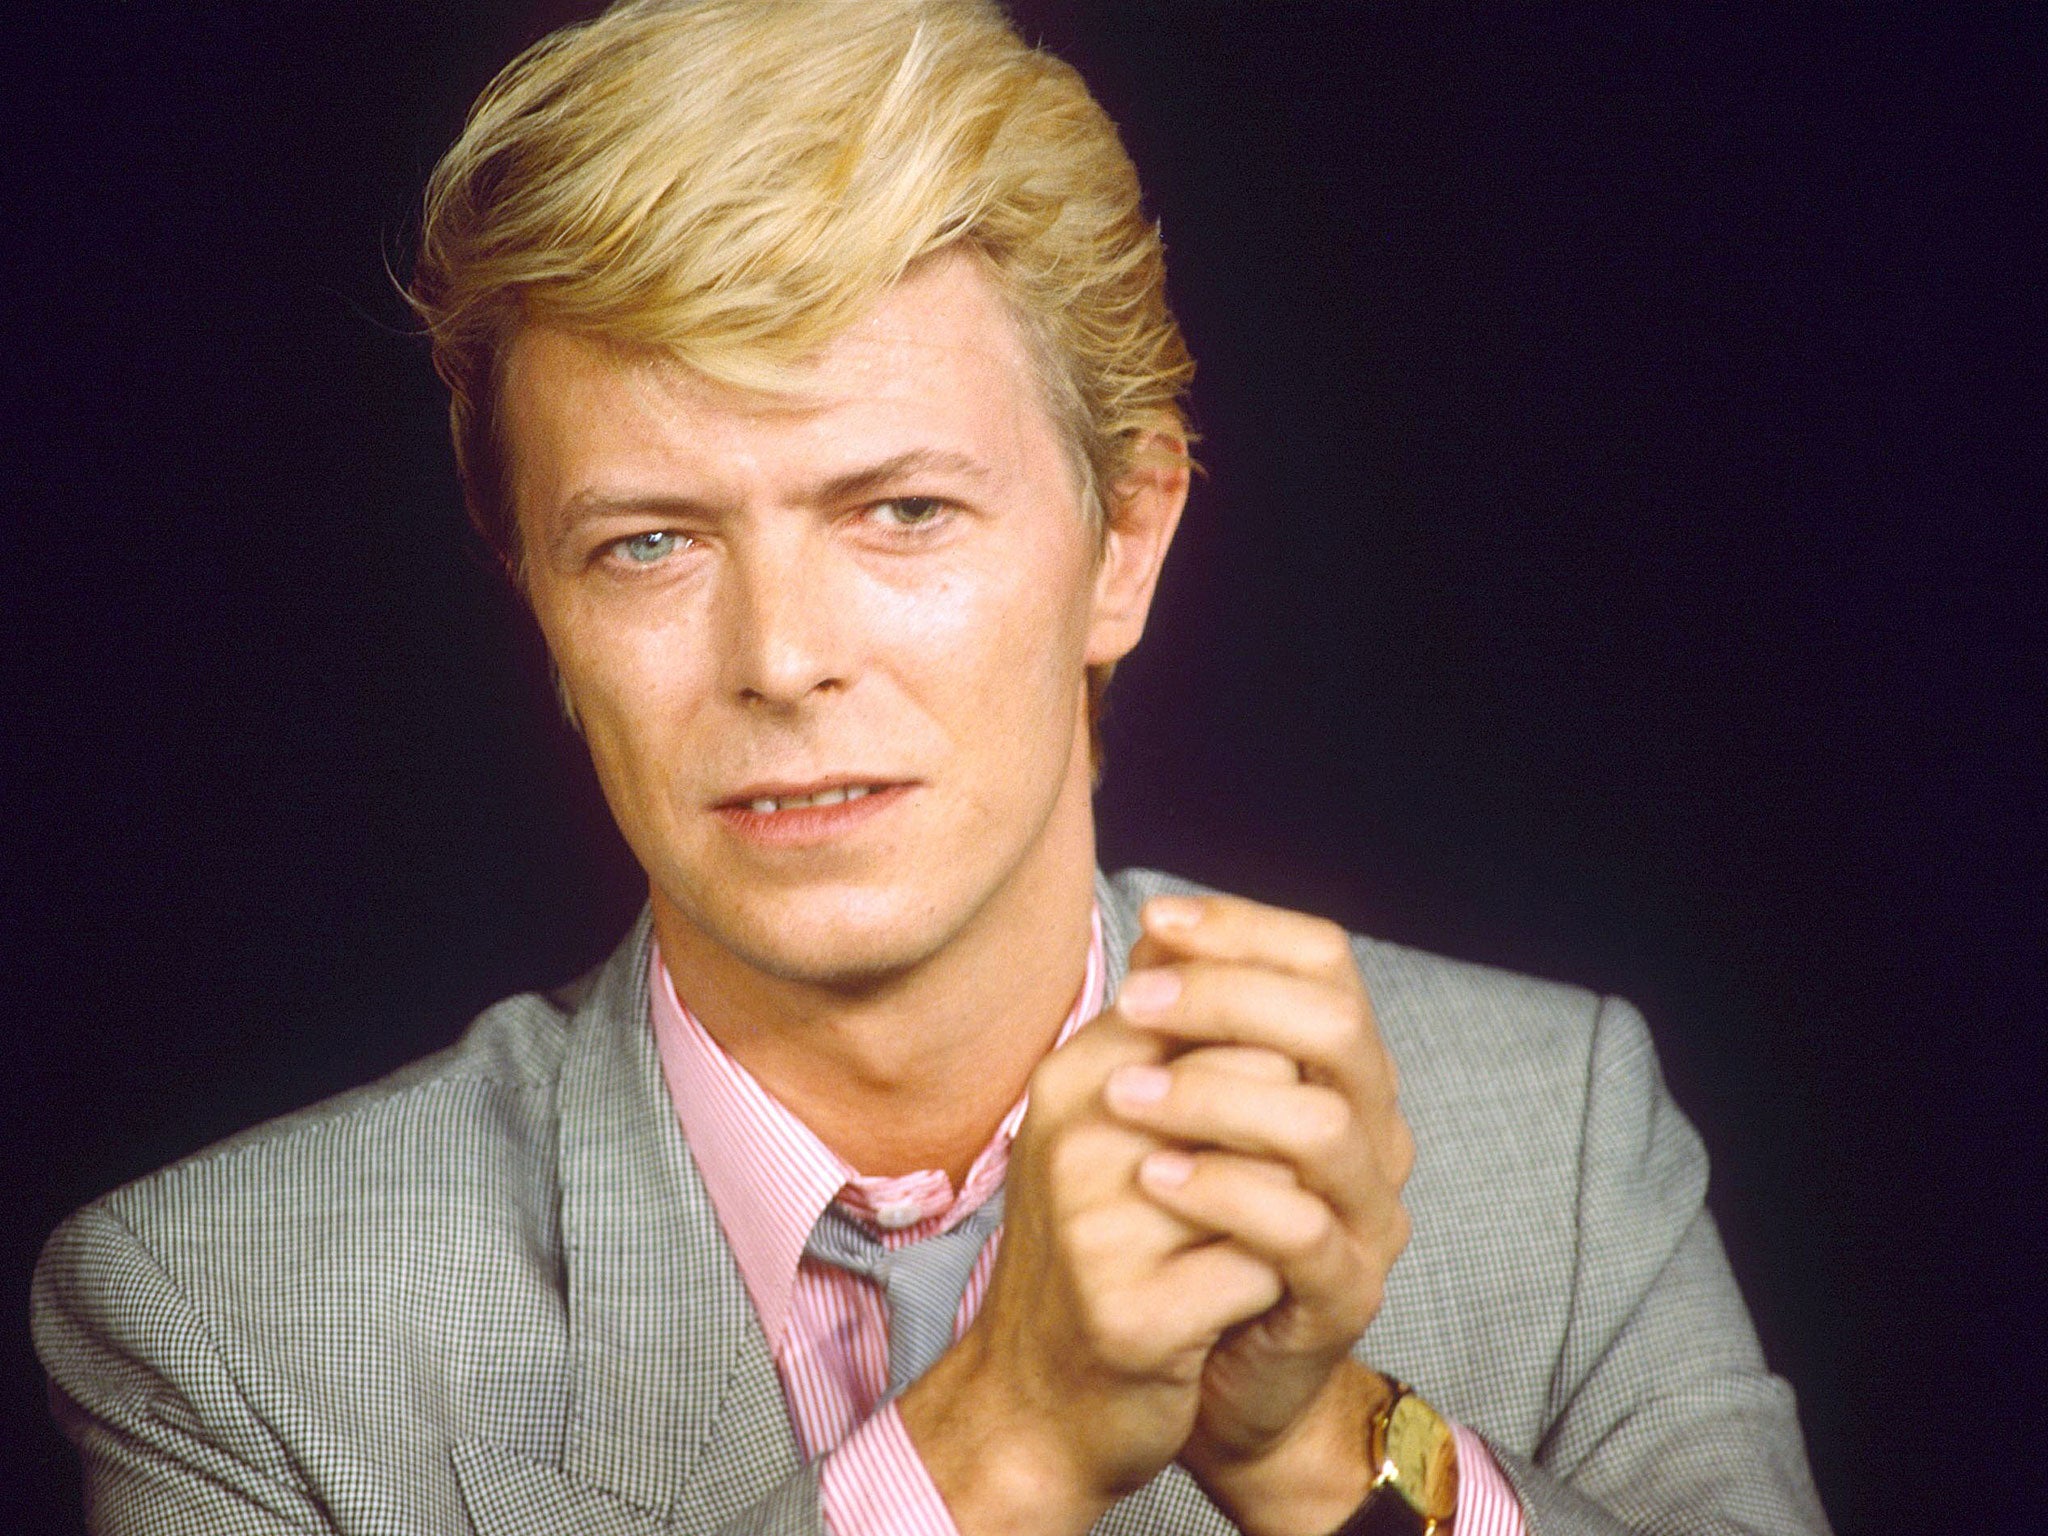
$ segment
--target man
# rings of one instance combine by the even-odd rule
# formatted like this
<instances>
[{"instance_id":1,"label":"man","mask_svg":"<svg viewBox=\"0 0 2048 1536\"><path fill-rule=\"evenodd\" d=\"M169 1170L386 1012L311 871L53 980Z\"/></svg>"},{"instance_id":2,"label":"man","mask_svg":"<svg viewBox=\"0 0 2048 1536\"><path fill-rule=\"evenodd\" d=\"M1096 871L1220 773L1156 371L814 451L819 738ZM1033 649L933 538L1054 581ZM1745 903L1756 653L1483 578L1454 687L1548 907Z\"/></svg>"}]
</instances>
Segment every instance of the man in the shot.
<instances>
[{"instance_id":1,"label":"man","mask_svg":"<svg viewBox=\"0 0 2048 1536\"><path fill-rule=\"evenodd\" d=\"M1642 1024L1623 1004L1348 938L1332 925L1144 875L1098 876L1090 800L1101 689L1138 637L1187 492L1186 360L1129 160L1073 73L1025 47L981 0L631 3L539 45L499 77L432 181L413 296L432 333L470 509L532 606L612 810L649 878L649 910L609 963L574 988L493 1008L447 1053L114 1192L61 1228L38 1271L37 1338L102 1531L1215 1532L1821 1530L1786 1389L1765 1371L1706 1214L1700 1146L1663 1094Z\"/></svg>"}]
</instances>

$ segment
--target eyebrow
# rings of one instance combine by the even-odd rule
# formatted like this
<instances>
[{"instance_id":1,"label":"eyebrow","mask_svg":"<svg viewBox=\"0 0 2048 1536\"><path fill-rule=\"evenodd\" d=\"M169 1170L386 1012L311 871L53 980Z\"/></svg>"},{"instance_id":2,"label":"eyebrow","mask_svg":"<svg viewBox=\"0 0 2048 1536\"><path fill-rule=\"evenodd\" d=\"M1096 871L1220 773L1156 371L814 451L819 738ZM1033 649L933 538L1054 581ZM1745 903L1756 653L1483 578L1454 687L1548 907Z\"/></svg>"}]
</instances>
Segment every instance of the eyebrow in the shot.
<instances>
[{"instance_id":1,"label":"eyebrow","mask_svg":"<svg viewBox=\"0 0 2048 1536\"><path fill-rule=\"evenodd\" d=\"M877 464L835 477L819 488L816 499L833 503L857 500L904 479L919 474L954 475L978 482L988 479L988 471L979 461L966 454L949 450L918 448L892 457Z\"/></svg>"},{"instance_id":2,"label":"eyebrow","mask_svg":"<svg viewBox=\"0 0 2048 1536\"><path fill-rule=\"evenodd\" d=\"M918 448L828 479L811 492L811 499L825 504L838 504L859 499L919 474L948 475L980 483L988 480L990 471L973 456L953 450ZM565 536L583 521L598 517L636 513L701 517L713 515L715 508L692 497L672 495L618 495L599 490L579 491L561 504L557 519L557 540Z\"/></svg>"}]
</instances>

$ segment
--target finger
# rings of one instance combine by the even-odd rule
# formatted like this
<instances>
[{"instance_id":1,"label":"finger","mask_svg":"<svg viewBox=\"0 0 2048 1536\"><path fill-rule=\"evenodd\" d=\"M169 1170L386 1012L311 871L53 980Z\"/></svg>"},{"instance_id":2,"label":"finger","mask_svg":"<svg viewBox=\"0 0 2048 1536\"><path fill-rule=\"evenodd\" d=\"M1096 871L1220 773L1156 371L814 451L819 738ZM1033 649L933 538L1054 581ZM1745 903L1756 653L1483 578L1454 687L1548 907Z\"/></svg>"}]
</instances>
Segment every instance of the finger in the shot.
<instances>
[{"instance_id":1,"label":"finger","mask_svg":"<svg viewBox=\"0 0 2048 1536\"><path fill-rule=\"evenodd\" d=\"M1104 1102L1118 1120L1168 1140L1218 1148L1253 1158L1279 1162L1292 1171L1299 1183L1347 1208L1372 1198L1385 1181L1373 1157L1366 1128L1350 1100L1334 1089L1316 1084L1255 1081L1234 1073L1207 1069L1185 1058L1169 1066L1134 1064L1118 1068L1105 1083Z\"/></svg>"},{"instance_id":2,"label":"finger","mask_svg":"<svg viewBox=\"0 0 2048 1536\"><path fill-rule=\"evenodd\" d=\"M1277 1268L1289 1291L1299 1298L1335 1292L1340 1278L1357 1266L1345 1229L1329 1203L1307 1189L1277 1184L1261 1161L1223 1152L1188 1152L1166 1148L1147 1157L1140 1167L1139 1186L1166 1210L1213 1235L1223 1237Z\"/></svg>"},{"instance_id":3,"label":"finger","mask_svg":"<svg viewBox=\"0 0 2048 1536\"><path fill-rule=\"evenodd\" d=\"M1208 1239L1170 1258L1146 1281L1123 1292L1139 1319L1163 1330L1182 1344L1212 1342L1224 1331L1258 1317L1279 1303L1285 1294L1285 1285L1275 1266L1230 1243Z\"/></svg>"},{"instance_id":4,"label":"finger","mask_svg":"<svg viewBox=\"0 0 2048 1536\"><path fill-rule=\"evenodd\" d=\"M1096 1356L1117 1370L1143 1375L1193 1349L1205 1354L1222 1332L1271 1310L1285 1291L1277 1271L1263 1260L1203 1233L1202 1240L1135 1275L1127 1268L1086 1273L1089 1280L1077 1298L1081 1320Z\"/></svg>"},{"instance_id":5,"label":"finger","mask_svg":"<svg viewBox=\"0 0 2048 1536\"><path fill-rule=\"evenodd\" d=\"M1261 1163L1226 1153L1165 1150L1149 1155L1140 1169L1140 1187L1163 1207L1274 1267L1290 1296L1339 1333L1361 1330L1376 1308L1381 1281L1408 1239L1408 1219L1398 1200L1386 1199L1362 1233L1346 1224L1327 1201L1300 1187L1278 1187Z\"/></svg>"},{"instance_id":6,"label":"finger","mask_svg":"<svg viewBox=\"0 0 2048 1536\"><path fill-rule=\"evenodd\" d=\"M1095 1117L1067 1124L1046 1146L1027 1146L1018 1162L1018 1189L1037 1186L1033 1175L1043 1169L1043 1219L1057 1223L1085 1211L1111 1206L1125 1199L1141 1158L1163 1144L1156 1136L1097 1113Z\"/></svg>"},{"instance_id":7,"label":"finger","mask_svg":"<svg viewBox=\"0 0 2048 1536\"><path fill-rule=\"evenodd\" d=\"M1036 1126L1063 1122L1094 1102L1105 1079L1115 1068L1126 1063L1162 1061L1170 1048L1154 1034L1135 1029L1130 1022L1112 1011L1100 1015L1039 1061L1026 1087L1027 1119Z\"/></svg>"},{"instance_id":8,"label":"finger","mask_svg":"<svg viewBox=\"0 0 2048 1536\"><path fill-rule=\"evenodd\" d=\"M1065 1222L1057 1240L1065 1252L1071 1273L1084 1277L1089 1285L1113 1288L1143 1280L1186 1250L1214 1240L1212 1232L1134 1189L1135 1171L1124 1180L1122 1197L1077 1212Z\"/></svg>"},{"instance_id":9,"label":"finger","mask_svg":"<svg viewBox=\"0 0 2048 1536\"><path fill-rule=\"evenodd\" d=\"M1185 1041L1264 1047L1294 1058L1311 1078L1328 1081L1360 1097L1393 1098L1395 1074L1362 995L1295 975L1239 964L1192 961L1133 972L1126 978L1114 1009L1117 1015L1140 1030L1168 1034Z\"/></svg>"},{"instance_id":10,"label":"finger","mask_svg":"<svg viewBox=\"0 0 2048 1536\"><path fill-rule=\"evenodd\" d=\"M1168 964L1183 957L1180 951L1152 936L1142 932L1131 948L1126 967L1127 972L1154 965Z\"/></svg>"},{"instance_id":11,"label":"finger","mask_svg":"<svg viewBox=\"0 0 2048 1536\"><path fill-rule=\"evenodd\" d=\"M1293 1059L1280 1052L1261 1047L1225 1045L1207 1045L1190 1048L1173 1059L1177 1062L1202 1069L1233 1073L1263 1082L1294 1083L1300 1080L1299 1066Z\"/></svg>"},{"instance_id":12,"label":"finger","mask_svg":"<svg viewBox=\"0 0 2048 1536\"><path fill-rule=\"evenodd\" d=\"M1161 950L1179 958L1264 966L1363 990L1348 934L1341 926L1326 919L1229 896L1156 896L1141 909L1142 937L1134 950L1133 968L1137 966L1136 948L1145 948L1148 962Z\"/></svg>"}]
</instances>

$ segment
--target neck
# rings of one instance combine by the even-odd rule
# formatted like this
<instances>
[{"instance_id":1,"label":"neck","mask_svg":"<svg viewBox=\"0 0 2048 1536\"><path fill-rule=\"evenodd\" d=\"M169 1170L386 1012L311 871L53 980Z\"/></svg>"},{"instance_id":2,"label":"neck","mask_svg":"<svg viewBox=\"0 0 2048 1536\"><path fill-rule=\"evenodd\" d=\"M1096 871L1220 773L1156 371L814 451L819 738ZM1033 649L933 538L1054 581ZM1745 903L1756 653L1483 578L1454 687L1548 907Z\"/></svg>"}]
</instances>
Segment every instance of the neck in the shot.
<instances>
[{"instance_id":1,"label":"neck","mask_svg":"<svg viewBox=\"0 0 2048 1536\"><path fill-rule=\"evenodd\" d=\"M944 1169L957 1187L1053 1043L1084 982L1093 901L1094 851L1092 813L1085 778L1074 793L1066 793L1024 863L935 950L903 970L854 989L771 976L746 964L689 923L655 891L655 929L676 988L712 1037L846 1162L863 1174L889 1176L930 1168Z\"/></svg>"}]
</instances>

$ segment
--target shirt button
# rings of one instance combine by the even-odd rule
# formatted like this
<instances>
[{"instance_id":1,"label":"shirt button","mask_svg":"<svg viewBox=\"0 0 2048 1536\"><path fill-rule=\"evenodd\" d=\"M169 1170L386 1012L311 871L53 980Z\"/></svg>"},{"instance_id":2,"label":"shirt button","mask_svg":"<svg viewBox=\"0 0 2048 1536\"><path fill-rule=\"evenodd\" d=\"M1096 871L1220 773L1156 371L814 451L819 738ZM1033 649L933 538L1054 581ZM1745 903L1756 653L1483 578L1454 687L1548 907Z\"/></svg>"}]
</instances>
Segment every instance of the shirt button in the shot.
<instances>
[{"instance_id":1,"label":"shirt button","mask_svg":"<svg viewBox=\"0 0 2048 1536\"><path fill-rule=\"evenodd\" d=\"M912 1200L897 1200L883 1203L876 1208L875 1219L878 1225L885 1230L896 1231L915 1225L923 1216L923 1209L919 1202Z\"/></svg>"}]
</instances>

